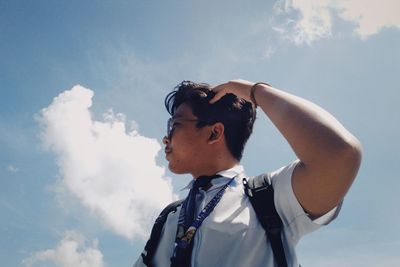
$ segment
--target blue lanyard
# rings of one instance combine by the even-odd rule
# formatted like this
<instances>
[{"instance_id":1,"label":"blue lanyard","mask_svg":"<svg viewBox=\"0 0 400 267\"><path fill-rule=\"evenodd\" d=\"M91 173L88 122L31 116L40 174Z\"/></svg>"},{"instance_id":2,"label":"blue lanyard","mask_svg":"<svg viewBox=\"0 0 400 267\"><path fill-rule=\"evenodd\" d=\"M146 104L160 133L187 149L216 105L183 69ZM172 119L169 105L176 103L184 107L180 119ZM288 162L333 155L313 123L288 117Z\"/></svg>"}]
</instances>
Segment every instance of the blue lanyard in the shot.
<instances>
[{"instance_id":1,"label":"blue lanyard","mask_svg":"<svg viewBox=\"0 0 400 267\"><path fill-rule=\"evenodd\" d=\"M214 209L221 199L226 189L234 179L236 177L232 177L230 181L223 186L220 190L208 203L205 207L195 219L191 225L186 230L186 226L184 222L186 206L187 205L188 197L182 207L180 213L178 224L178 228L176 237L174 255L175 257L176 248L179 247L185 250L189 245L198 228L199 228L204 220Z\"/></svg>"}]
</instances>

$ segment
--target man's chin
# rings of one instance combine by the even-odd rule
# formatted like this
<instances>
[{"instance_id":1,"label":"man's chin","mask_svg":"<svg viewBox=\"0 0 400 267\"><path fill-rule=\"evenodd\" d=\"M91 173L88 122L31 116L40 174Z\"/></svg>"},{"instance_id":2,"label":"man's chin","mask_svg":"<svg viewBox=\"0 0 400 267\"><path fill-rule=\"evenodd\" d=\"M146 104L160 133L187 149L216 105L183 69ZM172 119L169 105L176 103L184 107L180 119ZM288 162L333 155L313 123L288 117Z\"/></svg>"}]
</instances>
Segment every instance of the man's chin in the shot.
<instances>
[{"instance_id":1,"label":"man's chin","mask_svg":"<svg viewBox=\"0 0 400 267\"><path fill-rule=\"evenodd\" d=\"M190 173L186 170L182 169L180 169L175 166L170 162L169 161L168 167L171 172L175 174L185 174Z\"/></svg>"}]
</instances>

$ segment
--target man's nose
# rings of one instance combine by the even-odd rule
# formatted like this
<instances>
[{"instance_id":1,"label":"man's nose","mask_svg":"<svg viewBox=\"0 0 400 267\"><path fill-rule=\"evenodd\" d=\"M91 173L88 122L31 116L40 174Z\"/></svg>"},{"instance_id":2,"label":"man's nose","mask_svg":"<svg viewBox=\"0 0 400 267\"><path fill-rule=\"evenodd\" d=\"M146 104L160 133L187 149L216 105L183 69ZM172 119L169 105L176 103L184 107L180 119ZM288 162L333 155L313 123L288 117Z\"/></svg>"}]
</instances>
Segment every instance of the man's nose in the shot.
<instances>
[{"instance_id":1,"label":"man's nose","mask_svg":"<svg viewBox=\"0 0 400 267\"><path fill-rule=\"evenodd\" d=\"M164 145L167 145L169 142L169 138L166 136L164 136L162 141Z\"/></svg>"}]
</instances>

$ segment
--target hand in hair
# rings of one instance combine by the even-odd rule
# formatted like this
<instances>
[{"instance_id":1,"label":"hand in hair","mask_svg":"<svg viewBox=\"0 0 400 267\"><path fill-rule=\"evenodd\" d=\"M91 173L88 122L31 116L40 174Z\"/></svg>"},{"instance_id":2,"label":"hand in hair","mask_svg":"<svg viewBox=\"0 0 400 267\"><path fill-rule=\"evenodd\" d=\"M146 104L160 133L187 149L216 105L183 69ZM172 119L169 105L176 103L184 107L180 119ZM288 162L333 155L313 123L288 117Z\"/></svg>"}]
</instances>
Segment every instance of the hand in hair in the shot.
<instances>
[{"instance_id":1,"label":"hand in hair","mask_svg":"<svg viewBox=\"0 0 400 267\"><path fill-rule=\"evenodd\" d=\"M250 92L251 88L254 84L255 83L245 80L239 79L237 80L232 80L214 87L211 89L217 94L208 102L211 104L215 103L225 95L229 93L235 94L237 97L245 99L246 101L253 102L251 101Z\"/></svg>"}]
</instances>

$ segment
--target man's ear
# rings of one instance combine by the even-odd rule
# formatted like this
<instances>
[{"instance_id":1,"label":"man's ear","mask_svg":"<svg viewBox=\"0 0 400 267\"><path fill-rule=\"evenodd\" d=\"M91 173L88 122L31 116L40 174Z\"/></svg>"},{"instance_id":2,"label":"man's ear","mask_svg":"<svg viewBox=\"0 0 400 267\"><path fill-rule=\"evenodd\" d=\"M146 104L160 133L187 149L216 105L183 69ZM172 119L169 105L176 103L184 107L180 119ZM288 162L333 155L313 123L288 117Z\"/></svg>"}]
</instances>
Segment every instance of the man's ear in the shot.
<instances>
[{"instance_id":1,"label":"man's ear","mask_svg":"<svg viewBox=\"0 0 400 267\"><path fill-rule=\"evenodd\" d=\"M212 143L220 142L224 137L224 126L222 123L218 122L213 125L212 124L211 130L208 141L209 144L214 144Z\"/></svg>"}]
</instances>

